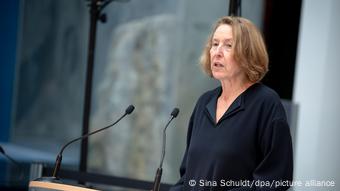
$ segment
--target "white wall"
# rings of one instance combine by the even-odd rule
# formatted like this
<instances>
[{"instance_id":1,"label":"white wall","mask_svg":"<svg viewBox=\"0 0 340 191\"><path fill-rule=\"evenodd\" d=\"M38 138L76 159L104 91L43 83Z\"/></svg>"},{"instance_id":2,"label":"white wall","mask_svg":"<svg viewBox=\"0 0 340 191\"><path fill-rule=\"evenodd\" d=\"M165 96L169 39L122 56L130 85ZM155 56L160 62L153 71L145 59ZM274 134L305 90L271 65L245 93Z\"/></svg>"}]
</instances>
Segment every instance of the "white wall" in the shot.
<instances>
[{"instance_id":1,"label":"white wall","mask_svg":"<svg viewBox=\"0 0 340 191\"><path fill-rule=\"evenodd\" d=\"M295 79L293 101L299 105L299 109L295 153L295 180L299 180L305 183L309 180L326 180L335 181L335 187L296 187L295 190L340 190L340 87L340 68L340 11L340 1L336 0L328 0L324 1L316 0L304 0L302 6L300 29L296 72Z\"/></svg>"}]
</instances>

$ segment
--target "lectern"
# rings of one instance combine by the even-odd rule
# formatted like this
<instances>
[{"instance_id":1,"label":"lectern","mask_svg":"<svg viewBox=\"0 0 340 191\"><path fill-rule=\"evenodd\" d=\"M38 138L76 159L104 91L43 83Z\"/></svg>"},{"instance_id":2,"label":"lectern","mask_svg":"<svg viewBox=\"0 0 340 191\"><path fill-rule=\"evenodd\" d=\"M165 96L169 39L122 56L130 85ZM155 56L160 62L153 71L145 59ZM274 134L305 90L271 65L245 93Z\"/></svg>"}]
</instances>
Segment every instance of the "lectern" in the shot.
<instances>
[{"instance_id":1,"label":"lectern","mask_svg":"<svg viewBox=\"0 0 340 191\"><path fill-rule=\"evenodd\" d=\"M99 191L97 190L91 189L83 187L70 185L62 183L50 182L38 181L34 180L36 181L30 181L29 184L29 191Z\"/></svg>"}]
</instances>

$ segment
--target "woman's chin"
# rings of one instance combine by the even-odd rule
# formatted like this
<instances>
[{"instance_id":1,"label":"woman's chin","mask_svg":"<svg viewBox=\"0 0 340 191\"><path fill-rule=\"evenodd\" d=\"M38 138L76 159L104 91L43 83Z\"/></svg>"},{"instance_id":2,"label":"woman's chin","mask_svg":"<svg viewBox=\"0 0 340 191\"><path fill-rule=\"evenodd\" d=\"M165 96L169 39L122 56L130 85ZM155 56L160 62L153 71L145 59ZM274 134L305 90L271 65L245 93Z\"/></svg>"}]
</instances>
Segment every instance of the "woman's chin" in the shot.
<instances>
[{"instance_id":1,"label":"woman's chin","mask_svg":"<svg viewBox=\"0 0 340 191\"><path fill-rule=\"evenodd\" d=\"M227 77L226 76L226 75L220 72L213 72L212 75L214 79L221 80Z\"/></svg>"}]
</instances>

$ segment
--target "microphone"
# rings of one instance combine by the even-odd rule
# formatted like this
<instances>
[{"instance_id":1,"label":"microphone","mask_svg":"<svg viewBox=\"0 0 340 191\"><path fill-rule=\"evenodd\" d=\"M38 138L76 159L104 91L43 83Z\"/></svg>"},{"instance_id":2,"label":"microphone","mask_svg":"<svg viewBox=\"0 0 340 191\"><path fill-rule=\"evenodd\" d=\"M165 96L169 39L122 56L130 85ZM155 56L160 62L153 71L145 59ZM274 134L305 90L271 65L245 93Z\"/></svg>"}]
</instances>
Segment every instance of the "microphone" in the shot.
<instances>
[{"instance_id":1,"label":"microphone","mask_svg":"<svg viewBox=\"0 0 340 191\"><path fill-rule=\"evenodd\" d=\"M52 177L57 179L59 170L61 165L62 159L62 154L64 150L66 147L74 142L87 138L92 135L109 128L115 125L116 124L127 115L131 114L133 111L135 107L133 105L129 105L125 111L125 113L116 121L110 125L109 125L105 127L79 137L70 141L66 144L63 146L58 155L56 159L56 161Z\"/></svg>"},{"instance_id":2,"label":"microphone","mask_svg":"<svg viewBox=\"0 0 340 191\"><path fill-rule=\"evenodd\" d=\"M20 172L19 180L20 178L20 181L23 177L23 166L20 164L6 153L2 146L0 144L0 153L2 153L3 157L4 155L6 159L7 158L10 162L16 166L16 167Z\"/></svg>"},{"instance_id":3,"label":"microphone","mask_svg":"<svg viewBox=\"0 0 340 191\"><path fill-rule=\"evenodd\" d=\"M179 109L175 107L171 113L171 114L170 118L163 131L163 142L162 147L160 164L156 172L155 179L154 178L154 183L152 191L159 191L160 187L161 178L162 174L162 166L165 155L166 137L166 130L172 120L177 117L178 113L179 113Z\"/></svg>"},{"instance_id":4,"label":"microphone","mask_svg":"<svg viewBox=\"0 0 340 191\"><path fill-rule=\"evenodd\" d=\"M7 154L3 148L2 147L1 145L0 147L0 152L12 163L19 168L21 168L20 164Z\"/></svg>"}]
</instances>

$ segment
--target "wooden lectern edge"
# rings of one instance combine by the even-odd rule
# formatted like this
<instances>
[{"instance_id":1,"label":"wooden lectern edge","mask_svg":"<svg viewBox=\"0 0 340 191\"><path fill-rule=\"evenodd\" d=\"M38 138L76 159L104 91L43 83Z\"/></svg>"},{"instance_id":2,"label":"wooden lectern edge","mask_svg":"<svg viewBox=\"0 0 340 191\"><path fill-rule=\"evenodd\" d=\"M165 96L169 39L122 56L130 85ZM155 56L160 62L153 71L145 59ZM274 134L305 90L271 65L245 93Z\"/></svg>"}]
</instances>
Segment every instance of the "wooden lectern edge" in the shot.
<instances>
[{"instance_id":1,"label":"wooden lectern edge","mask_svg":"<svg viewBox=\"0 0 340 191\"><path fill-rule=\"evenodd\" d=\"M29 188L42 188L58 190L65 191L71 191L69 190L76 191L100 191L98 190L81 187L68 185L67 184L53 183L49 182L35 181L30 181L29 184Z\"/></svg>"}]
</instances>

